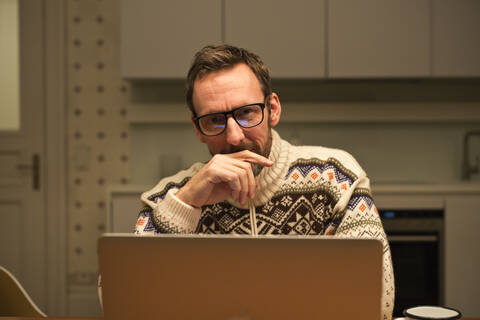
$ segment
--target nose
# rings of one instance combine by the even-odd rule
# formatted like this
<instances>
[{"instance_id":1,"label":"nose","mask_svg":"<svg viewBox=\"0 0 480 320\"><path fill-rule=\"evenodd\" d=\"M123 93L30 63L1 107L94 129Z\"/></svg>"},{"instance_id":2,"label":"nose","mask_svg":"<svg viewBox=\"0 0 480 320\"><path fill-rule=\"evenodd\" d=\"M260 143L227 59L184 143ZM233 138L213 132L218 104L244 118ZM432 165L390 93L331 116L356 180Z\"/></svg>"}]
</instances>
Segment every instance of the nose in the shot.
<instances>
[{"instance_id":1,"label":"nose","mask_svg":"<svg viewBox=\"0 0 480 320\"><path fill-rule=\"evenodd\" d=\"M242 129L238 124L233 117L229 117L227 118L226 137L227 143L228 143L235 146L239 145L241 142L245 137Z\"/></svg>"}]
</instances>

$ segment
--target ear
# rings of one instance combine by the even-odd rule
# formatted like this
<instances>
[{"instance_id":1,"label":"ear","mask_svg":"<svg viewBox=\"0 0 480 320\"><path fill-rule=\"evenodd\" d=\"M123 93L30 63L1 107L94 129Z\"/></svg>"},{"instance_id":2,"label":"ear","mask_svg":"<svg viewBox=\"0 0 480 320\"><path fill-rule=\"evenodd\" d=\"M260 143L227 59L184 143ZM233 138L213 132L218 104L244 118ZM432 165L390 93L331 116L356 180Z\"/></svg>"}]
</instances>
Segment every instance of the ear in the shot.
<instances>
[{"instance_id":1,"label":"ear","mask_svg":"<svg viewBox=\"0 0 480 320\"><path fill-rule=\"evenodd\" d=\"M269 97L270 109L269 121L271 127L275 127L278 123L280 119L281 113L281 104L278 95L275 93L271 93Z\"/></svg>"},{"instance_id":2,"label":"ear","mask_svg":"<svg viewBox=\"0 0 480 320\"><path fill-rule=\"evenodd\" d=\"M194 115L192 113L191 116L191 120L197 137L200 142L205 143L205 136L199 131L197 127L194 119Z\"/></svg>"}]
</instances>

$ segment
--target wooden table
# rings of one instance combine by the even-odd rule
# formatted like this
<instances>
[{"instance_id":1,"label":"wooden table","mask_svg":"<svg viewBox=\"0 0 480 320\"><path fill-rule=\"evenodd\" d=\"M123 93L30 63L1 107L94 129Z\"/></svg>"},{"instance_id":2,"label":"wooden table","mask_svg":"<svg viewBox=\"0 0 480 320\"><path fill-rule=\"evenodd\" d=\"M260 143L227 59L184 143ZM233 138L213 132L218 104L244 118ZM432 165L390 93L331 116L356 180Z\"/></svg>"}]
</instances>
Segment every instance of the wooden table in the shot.
<instances>
[{"instance_id":1,"label":"wooden table","mask_svg":"<svg viewBox=\"0 0 480 320\"><path fill-rule=\"evenodd\" d=\"M1 320L43 320L47 319L56 320L103 320L103 318L31 318L13 317L0 317ZM480 318L461 318L461 320L480 320Z\"/></svg>"}]
</instances>

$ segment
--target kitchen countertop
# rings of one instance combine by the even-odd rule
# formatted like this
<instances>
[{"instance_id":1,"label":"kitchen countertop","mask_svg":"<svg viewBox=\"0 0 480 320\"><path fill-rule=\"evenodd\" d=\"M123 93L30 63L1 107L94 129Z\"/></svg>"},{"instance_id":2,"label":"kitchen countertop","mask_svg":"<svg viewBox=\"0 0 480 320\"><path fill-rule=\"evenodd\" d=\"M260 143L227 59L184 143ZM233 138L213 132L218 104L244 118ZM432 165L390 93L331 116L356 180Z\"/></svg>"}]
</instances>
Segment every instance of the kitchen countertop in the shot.
<instances>
[{"instance_id":1,"label":"kitchen countertop","mask_svg":"<svg viewBox=\"0 0 480 320\"><path fill-rule=\"evenodd\" d=\"M480 183L462 183L440 183L436 184L424 183L400 183L376 184L372 183L372 192L375 194L433 194L437 195L444 194L480 194Z\"/></svg>"},{"instance_id":2,"label":"kitchen countertop","mask_svg":"<svg viewBox=\"0 0 480 320\"><path fill-rule=\"evenodd\" d=\"M456 183L406 183L402 182L398 183L372 183L372 192L375 194L410 194L414 193L427 194L480 194L480 180L479 182L465 183L460 182ZM152 185L111 185L107 187L109 193L142 193L152 188Z\"/></svg>"}]
</instances>

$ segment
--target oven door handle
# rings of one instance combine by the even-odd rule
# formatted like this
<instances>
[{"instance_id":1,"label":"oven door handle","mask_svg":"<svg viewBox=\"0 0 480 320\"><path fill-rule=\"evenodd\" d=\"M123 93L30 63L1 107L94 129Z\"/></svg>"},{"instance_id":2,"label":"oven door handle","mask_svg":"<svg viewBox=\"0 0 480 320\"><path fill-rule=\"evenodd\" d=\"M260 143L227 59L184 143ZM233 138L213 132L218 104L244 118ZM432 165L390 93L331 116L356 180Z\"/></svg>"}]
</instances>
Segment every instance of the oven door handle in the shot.
<instances>
[{"instance_id":1,"label":"oven door handle","mask_svg":"<svg viewBox=\"0 0 480 320\"><path fill-rule=\"evenodd\" d=\"M394 235L390 236L387 236L388 241L396 243L401 242L438 242L438 237L435 235Z\"/></svg>"}]
</instances>

